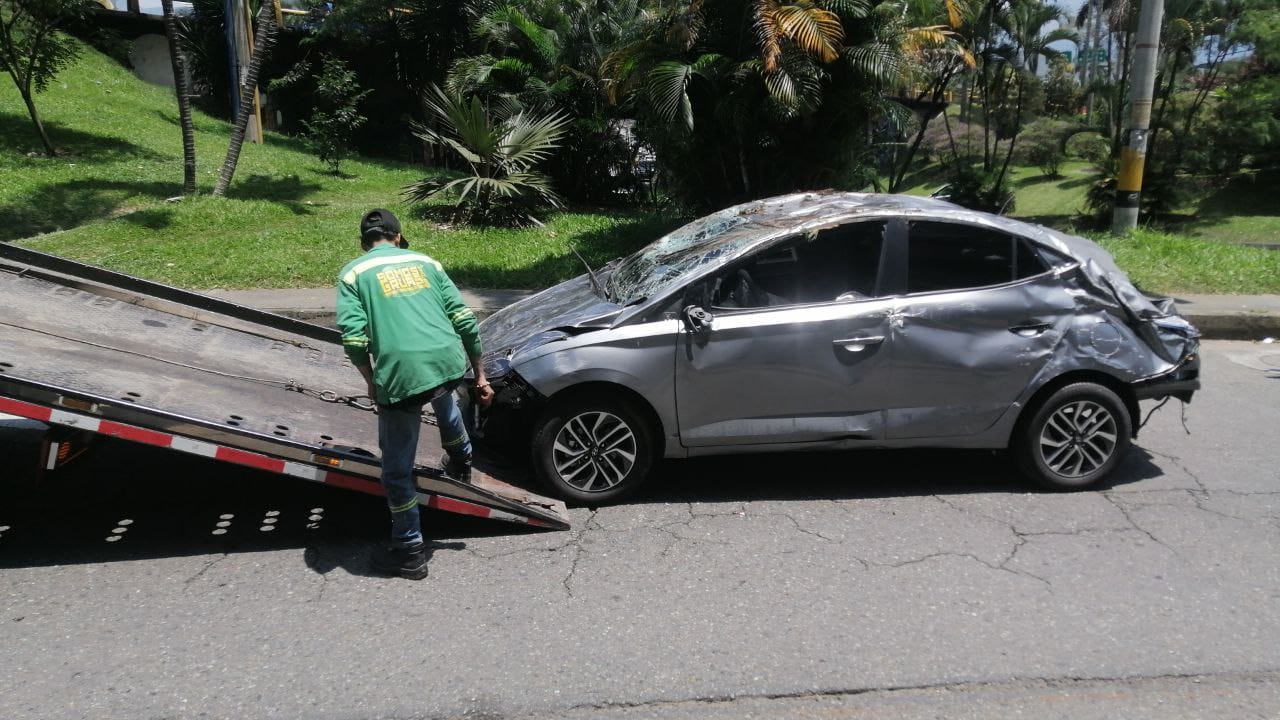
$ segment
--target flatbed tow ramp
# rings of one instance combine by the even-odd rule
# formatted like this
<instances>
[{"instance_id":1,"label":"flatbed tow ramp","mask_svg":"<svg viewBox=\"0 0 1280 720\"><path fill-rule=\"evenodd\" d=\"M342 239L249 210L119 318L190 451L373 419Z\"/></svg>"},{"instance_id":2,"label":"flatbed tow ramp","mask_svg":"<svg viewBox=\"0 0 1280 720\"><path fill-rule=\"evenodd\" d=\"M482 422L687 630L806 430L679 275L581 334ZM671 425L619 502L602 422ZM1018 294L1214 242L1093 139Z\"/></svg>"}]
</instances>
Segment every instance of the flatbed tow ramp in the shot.
<instances>
[{"instance_id":1,"label":"flatbed tow ramp","mask_svg":"<svg viewBox=\"0 0 1280 720\"><path fill-rule=\"evenodd\" d=\"M334 330L22 248L0 244L0 412L53 425L42 463L51 469L68 459L91 433L382 496L375 413L361 378L348 361ZM569 528L565 505L503 482L477 468L470 485L447 478L438 466L443 453L435 428L424 428L418 448L416 477L422 504L434 509L552 529ZM435 424L428 407L423 423Z\"/></svg>"}]
</instances>

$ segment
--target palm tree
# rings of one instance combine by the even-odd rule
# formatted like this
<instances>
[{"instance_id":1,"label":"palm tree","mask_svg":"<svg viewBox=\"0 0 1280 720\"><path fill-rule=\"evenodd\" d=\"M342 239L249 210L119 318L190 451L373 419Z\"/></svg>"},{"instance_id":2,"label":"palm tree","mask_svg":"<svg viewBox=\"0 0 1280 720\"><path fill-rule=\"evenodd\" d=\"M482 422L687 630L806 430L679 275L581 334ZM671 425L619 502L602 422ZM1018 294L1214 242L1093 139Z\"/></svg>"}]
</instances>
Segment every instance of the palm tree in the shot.
<instances>
[{"instance_id":1,"label":"palm tree","mask_svg":"<svg viewBox=\"0 0 1280 720\"><path fill-rule=\"evenodd\" d=\"M495 118L477 97L468 101L433 87L423 101L438 129L426 124L414 124L415 135L429 144L447 149L468 165L468 171L458 178L429 177L407 186L404 193L413 201L424 201L441 193L456 192L455 218L491 223L520 224L534 219L532 212L539 205L559 206L560 202L547 177L536 170L536 166L550 155L564 135L569 118L559 114L531 115L522 111L503 118Z\"/></svg>"},{"instance_id":2,"label":"palm tree","mask_svg":"<svg viewBox=\"0 0 1280 720\"><path fill-rule=\"evenodd\" d=\"M897 3L874 3L863 0L757 0L749 4L730 0L696 0L655 15L604 59L601 70L608 96L638 118L639 132L655 146L668 190L695 205L718 205L797 189L834 186L861 187L868 166L868 129L873 120L903 110L883 96L886 89L897 85L909 66L903 51L909 40Z\"/></svg>"},{"instance_id":3,"label":"palm tree","mask_svg":"<svg viewBox=\"0 0 1280 720\"><path fill-rule=\"evenodd\" d=\"M903 90L900 101L913 111L916 123L914 139L908 144L905 137L906 125L893 128L893 140L888 157L888 192L897 192L901 187L932 120L944 112L947 105L946 94L956 76L976 68L976 62L969 48L971 41L965 34L969 29L970 4L964 0L948 0L942 8L930 0L915 0L907 5L905 21L914 26L904 44L912 62L907 80L911 87Z\"/></svg>"},{"instance_id":4,"label":"palm tree","mask_svg":"<svg viewBox=\"0 0 1280 720\"><path fill-rule=\"evenodd\" d=\"M193 124L191 110L191 96L189 80L185 66L185 59L182 52L177 24L173 9L173 0L161 0L165 31L169 47L178 105L180 125L183 142L184 171L183 194L190 196L196 193L196 161Z\"/></svg>"},{"instance_id":5,"label":"palm tree","mask_svg":"<svg viewBox=\"0 0 1280 720\"><path fill-rule=\"evenodd\" d=\"M774 0L756 0L754 5L755 23L759 39L763 73L767 76L780 71L784 45L791 43L806 54L824 63L832 62L838 58L844 39L844 27L838 14L807 0L785 3ZM850 8L865 14L865 4L850 4Z\"/></svg>"},{"instance_id":6,"label":"palm tree","mask_svg":"<svg viewBox=\"0 0 1280 720\"><path fill-rule=\"evenodd\" d=\"M634 150L618 130L623 119L617 107L610 106L600 71L605 56L649 16L644 0L562 0L556 3L539 0L527 0L518 3L487 5L473 14L472 33L475 54L457 59L449 69L444 88L450 93L466 97L478 96L484 104L511 114L523 109L537 113L560 112L572 118L567 142L546 168L560 190L575 199L596 201L614 199L616 191L628 189Z\"/></svg>"},{"instance_id":7,"label":"palm tree","mask_svg":"<svg viewBox=\"0 0 1280 720\"><path fill-rule=\"evenodd\" d=\"M1060 52L1049 45L1063 41L1078 42L1078 34L1068 27L1065 12L1057 5L1025 0L1014 4L1009 13L1004 16L1004 28L1018 48L1028 71L1035 75L1041 56L1049 61L1061 56ZM1050 23L1056 23L1056 27L1046 33L1043 28Z\"/></svg>"},{"instance_id":8,"label":"palm tree","mask_svg":"<svg viewBox=\"0 0 1280 720\"><path fill-rule=\"evenodd\" d=\"M224 195L234 174L247 130L249 118L253 111L259 74L269 52L274 44L277 27L274 17L272 1L263 1L257 14L257 32L255 36L253 49L243 82L240 88L240 100L238 112L231 134L228 151L213 191L214 196Z\"/></svg>"}]
</instances>

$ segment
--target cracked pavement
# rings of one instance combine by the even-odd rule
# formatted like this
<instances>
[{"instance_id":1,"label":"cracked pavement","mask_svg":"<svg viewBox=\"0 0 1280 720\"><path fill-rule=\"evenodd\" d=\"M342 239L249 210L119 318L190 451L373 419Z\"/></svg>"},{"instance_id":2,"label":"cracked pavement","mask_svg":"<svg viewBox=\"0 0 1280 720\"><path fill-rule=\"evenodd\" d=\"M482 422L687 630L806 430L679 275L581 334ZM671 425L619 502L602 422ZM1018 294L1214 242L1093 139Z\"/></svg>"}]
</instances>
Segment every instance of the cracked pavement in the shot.
<instances>
[{"instance_id":1,"label":"cracked pavement","mask_svg":"<svg viewBox=\"0 0 1280 720\"><path fill-rule=\"evenodd\" d=\"M378 500L184 457L108 444L30 499L0 501L0 633L7 671L0 676L0 717L420 718L951 717L1280 717L1280 383L1257 365L1269 346L1211 341L1204 349L1206 388L1187 410L1187 436L1175 401L1152 417L1112 485L1097 491L1061 494L1033 492L992 452L898 451L702 459L660 465L655 485L627 506L574 509L572 532L527 533L502 524L429 514L433 548L429 579L420 583L373 577L366 566L370 543L385 531L385 509ZM14 429L0 430L0 452L13 458L29 439Z\"/></svg>"}]
</instances>

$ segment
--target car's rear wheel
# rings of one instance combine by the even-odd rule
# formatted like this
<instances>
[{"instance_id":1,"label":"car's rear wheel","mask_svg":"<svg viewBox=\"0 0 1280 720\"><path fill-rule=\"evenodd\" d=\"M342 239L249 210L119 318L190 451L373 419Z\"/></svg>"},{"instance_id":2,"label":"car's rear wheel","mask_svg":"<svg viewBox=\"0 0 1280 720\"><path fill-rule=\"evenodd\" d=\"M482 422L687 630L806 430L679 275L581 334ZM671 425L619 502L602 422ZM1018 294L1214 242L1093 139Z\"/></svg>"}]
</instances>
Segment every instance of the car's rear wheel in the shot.
<instances>
[{"instance_id":1,"label":"car's rear wheel","mask_svg":"<svg viewBox=\"0 0 1280 720\"><path fill-rule=\"evenodd\" d=\"M581 504L595 505L614 502L635 491L646 477L653 461L653 445L649 428L642 415L630 402L613 396L592 394L575 396L561 401L553 401L535 425L532 445L533 465L540 480L554 493L565 500Z\"/></svg>"},{"instance_id":2,"label":"car's rear wheel","mask_svg":"<svg viewBox=\"0 0 1280 720\"><path fill-rule=\"evenodd\" d=\"M1097 383L1079 382L1061 387L1032 409L1030 419L1020 425L1012 450L1022 473L1044 487L1054 490L1074 490L1086 488L1102 480L1115 469L1130 446L1131 422L1127 408L1114 391Z\"/></svg>"}]
</instances>

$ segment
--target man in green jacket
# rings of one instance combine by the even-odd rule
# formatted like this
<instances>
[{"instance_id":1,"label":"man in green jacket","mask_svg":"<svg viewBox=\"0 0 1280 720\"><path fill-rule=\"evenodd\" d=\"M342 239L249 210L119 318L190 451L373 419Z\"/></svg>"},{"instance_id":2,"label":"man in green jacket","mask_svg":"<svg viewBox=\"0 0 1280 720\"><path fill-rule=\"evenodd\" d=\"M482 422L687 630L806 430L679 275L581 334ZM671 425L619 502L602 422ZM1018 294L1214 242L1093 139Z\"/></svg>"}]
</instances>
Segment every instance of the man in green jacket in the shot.
<instances>
[{"instance_id":1,"label":"man in green jacket","mask_svg":"<svg viewBox=\"0 0 1280 720\"><path fill-rule=\"evenodd\" d=\"M427 558L419 520L418 493L413 473L424 404L432 404L446 455L441 461L447 474L457 480L470 481L471 446L453 393L470 364L474 373L478 404L487 405L494 395L483 373L478 322L437 260L407 249L398 219L388 210L376 209L366 214L361 221L361 248L367 252L341 269L338 285L337 319L347 356L366 381L369 395L378 405L379 443L382 456L382 480L391 513L391 542L374 550L372 566L379 571L416 580L427 576Z\"/></svg>"}]
</instances>

